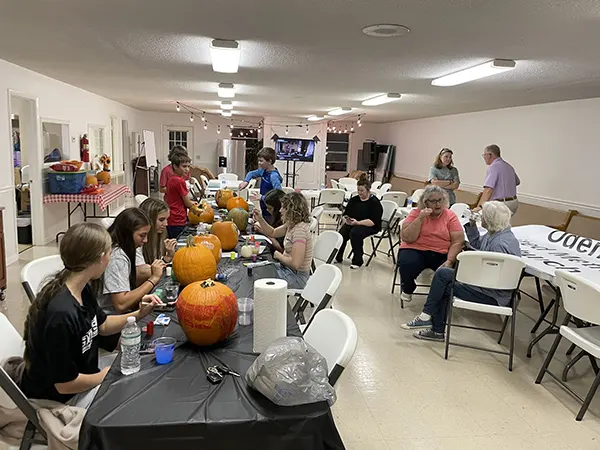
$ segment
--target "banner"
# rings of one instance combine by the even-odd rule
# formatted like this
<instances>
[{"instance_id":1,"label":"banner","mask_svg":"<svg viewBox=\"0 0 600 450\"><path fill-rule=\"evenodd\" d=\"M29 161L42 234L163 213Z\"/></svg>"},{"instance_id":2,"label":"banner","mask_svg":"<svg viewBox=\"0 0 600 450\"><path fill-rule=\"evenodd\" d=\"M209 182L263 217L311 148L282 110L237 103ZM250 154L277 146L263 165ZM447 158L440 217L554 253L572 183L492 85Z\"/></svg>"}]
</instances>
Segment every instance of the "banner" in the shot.
<instances>
[{"instance_id":1,"label":"banner","mask_svg":"<svg viewBox=\"0 0 600 450\"><path fill-rule=\"evenodd\" d=\"M573 273L579 274L583 277L595 283L600 285L600 242L592 239L561 231L546 226L536 225L526 225L528 226L513 227L512 230L519 241L523 258L527 265L527 272L538 277L553 282L555 269L561 269Z\"/></svg>"}]
</instances>

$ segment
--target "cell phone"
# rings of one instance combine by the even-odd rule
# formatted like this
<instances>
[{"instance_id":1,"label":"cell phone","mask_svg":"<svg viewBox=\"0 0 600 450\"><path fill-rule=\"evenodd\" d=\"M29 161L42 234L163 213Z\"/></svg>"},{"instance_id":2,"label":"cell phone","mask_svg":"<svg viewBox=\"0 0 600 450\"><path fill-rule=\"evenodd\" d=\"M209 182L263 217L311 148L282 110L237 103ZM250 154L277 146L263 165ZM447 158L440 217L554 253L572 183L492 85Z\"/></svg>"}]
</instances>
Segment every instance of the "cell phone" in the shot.
<instances>
[{"instance_id":1,"label":"cell phone","mask_svg":"<svg viewBox=\"0 0 600 450\"><path fill-rule=\"evenodd\" d=\"M349 216L345 215L344 214L343 218L345 221L349 220Z\"/></svg>"}]
</instances>

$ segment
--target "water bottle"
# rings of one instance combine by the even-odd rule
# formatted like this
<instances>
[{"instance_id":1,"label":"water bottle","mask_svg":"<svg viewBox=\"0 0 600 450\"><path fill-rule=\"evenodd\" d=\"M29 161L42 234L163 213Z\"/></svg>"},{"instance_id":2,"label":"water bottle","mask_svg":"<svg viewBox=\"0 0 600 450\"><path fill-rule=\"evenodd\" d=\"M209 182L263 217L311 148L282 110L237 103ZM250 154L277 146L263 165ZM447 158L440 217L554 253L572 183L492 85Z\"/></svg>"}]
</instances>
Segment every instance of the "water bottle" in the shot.
<instances>
[{"instance_id":1,"label":"water bottle","mask_svg":"<svg viewBox=\"0 0 600 450\"><path fill-rule=\"evenodd\" d=\"M325 182L321 183L320 189L323 190L326 188L326 184L324 183Z\"/></svg>"},{"instance_id":2,"label":"water bottle","mask_svg":"<svg viewBox=\"0 0 600 450\"><path fill-rule=\"evenodd\" d=\"M137 373L140 369L141 364L140 357L141 330L137 324L134 317L128 317L127 323L121 332L121 370L122 374L127 375Z\"/></svg>"}]
</instances>

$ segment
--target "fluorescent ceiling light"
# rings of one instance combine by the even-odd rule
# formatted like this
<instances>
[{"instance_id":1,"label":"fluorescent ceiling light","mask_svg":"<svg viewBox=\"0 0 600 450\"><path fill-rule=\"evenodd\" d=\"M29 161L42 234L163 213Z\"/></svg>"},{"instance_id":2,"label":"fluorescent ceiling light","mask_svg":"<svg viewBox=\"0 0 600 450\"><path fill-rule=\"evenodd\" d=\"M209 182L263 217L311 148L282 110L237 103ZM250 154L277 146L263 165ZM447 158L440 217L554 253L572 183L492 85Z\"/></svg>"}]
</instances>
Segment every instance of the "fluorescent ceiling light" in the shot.
<instances>
[{"instance_id":1,"label":"fluorescent ceiling light","mask_svg":"<svg viewBox=\"0 0 600 450\"><path fill-rule=\"evenodd\" d=\"M220 105L222 110L231 110L233 109L233 105L231 101L221 101Z\"/></svg>"},{"instance_id":2,"label":"fluorescent ceiling light","mask_svg":"<svg viewBox=\"0 0 600 450\"><path fill-rule=\"evenodd\" d=\"M389 93L387 94L383 94L370 99L368 99L362 102L362 106L375 106L395 101L401 99L401 94L397 93Z\"/></svg>"},{"instance_id":3,"label":"fluorescent ceiling light","mask_svg":"<svg viewBox=\"0 0 600 450\"><path fill-rule=\"evenodd\" d=\"M225 73L237 73L238 71L241 51L239 43L237 41L229 40L222 40L216 39L211 42L210 49L213 70L216 72Z\"/></svg>"},{"instance_id":4,"label":"fluorescent ceiling light","mask_svg":"<svg viewBox=\"0 0 600 450\"><path fill-rule=\"evenodd\" d=\"M512 60L497 59L448 75L432 80L432 85L445 87L457 85L511 70L516 67L516 62Z\"/></svg>"},{"instance_id":5,"label":"fluorescent ceiling light","mask_svg":"<svg viewBox=\"0 0 600 450\"><path fill-rule=\"evenodd\" d=\"M221 115L224 117L231 117L232 115L232 111L228 110L221 110Z\"/></svg>"},{"instance_id":6,"label":"fluorescent ceiling light","mask_svg":"<svg viewBox=\"0 0 600 450\"><path fill-rule=\"evenodd\" d=\"M314 115L307 118L308 121L316 121L324 119L324 116L323 116Z\"/></svg>"},{"instance_id":7,"label":"fluorescent ceiling light","mask_svg":"<svg viewBox=\"0 0 600 450\"><path fill-rule=\"evenodd\" d=\"M235 96L235 89L233 84L231 83L220 83L218 86L218 96L221 98L234 98Z\"/></svg>"},{"instance_id":8,"label":"fluorescent ceiling light","mask_svg":"<svg viewBox=\"0 0 600 450\"><path fill-rule=\"evenodd\" d=\"M338 108L329 112L328 115L335 116L337 116L347 114L351 112L353 108L349 107L341 107L343 108Z\"/></svg>"}]
</instances>

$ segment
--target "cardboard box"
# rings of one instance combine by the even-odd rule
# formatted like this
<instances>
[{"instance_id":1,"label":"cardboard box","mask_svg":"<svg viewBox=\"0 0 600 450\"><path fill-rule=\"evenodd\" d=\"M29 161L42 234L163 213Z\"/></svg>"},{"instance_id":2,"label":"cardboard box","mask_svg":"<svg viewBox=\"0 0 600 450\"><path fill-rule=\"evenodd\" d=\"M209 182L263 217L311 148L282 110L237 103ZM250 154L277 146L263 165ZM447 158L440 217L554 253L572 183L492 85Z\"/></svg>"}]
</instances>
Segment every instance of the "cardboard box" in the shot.
<instances>
[{"instance_id":1,"label":"cardboard box","mask_svg":"<svg viewBox=\"0 0 600 450\"><path fill-rule=\"evenodd\" d=\"M17 186L21 184L21 172L20 168L14 168L14 180L15 186Z\"/></svg>"}]
</instances>

